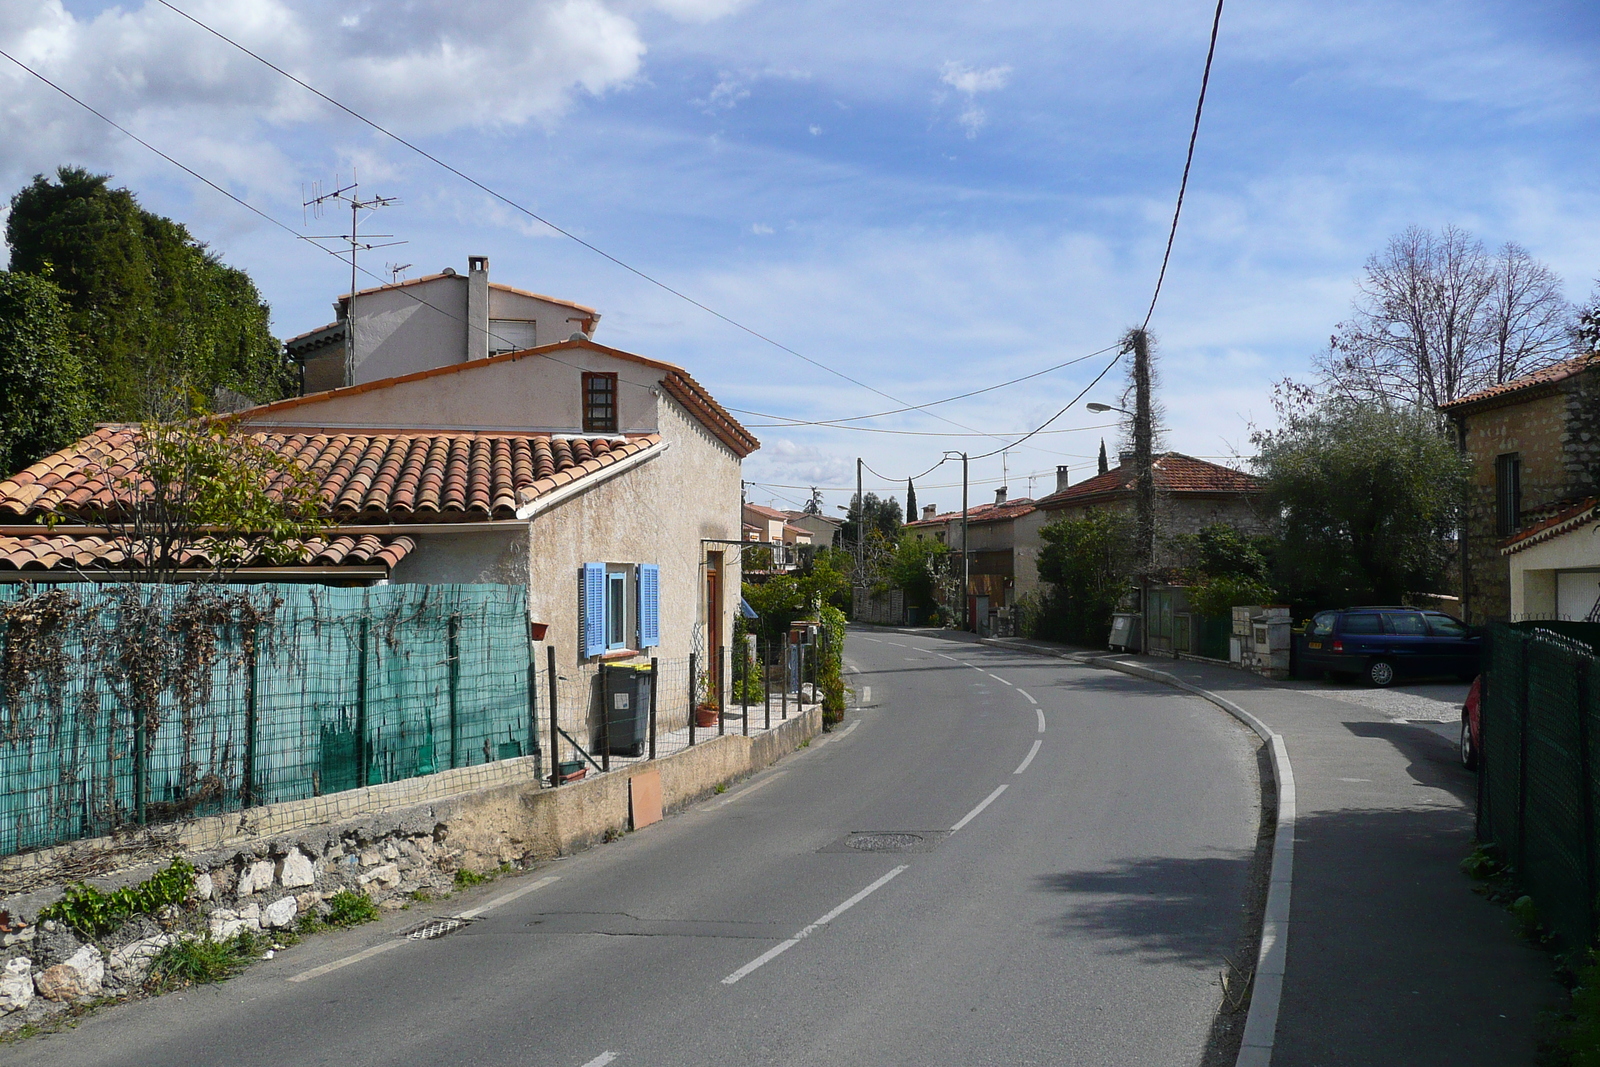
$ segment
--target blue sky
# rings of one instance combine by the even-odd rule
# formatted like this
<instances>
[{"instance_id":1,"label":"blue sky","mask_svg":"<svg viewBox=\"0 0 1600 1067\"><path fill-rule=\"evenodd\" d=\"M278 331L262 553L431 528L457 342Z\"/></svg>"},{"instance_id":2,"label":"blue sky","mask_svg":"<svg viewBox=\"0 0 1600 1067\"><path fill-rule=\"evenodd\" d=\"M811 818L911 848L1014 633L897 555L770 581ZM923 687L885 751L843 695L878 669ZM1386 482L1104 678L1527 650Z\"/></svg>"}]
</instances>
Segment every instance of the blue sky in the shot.
<instances>
[{"instance_id":1,"label":"blue sky","mask_svg":"<svg viewBox=\"0 0 1600 1067\"><path fill-rule=\"evenodd\" d=\"M774 3L767 0L525 0L519 3L310 4L285 0L173 0L595 244L761 332L898 398L917 404L1020 375L1105 347L1142 318L1160 261L1210 27L1209 0L1131 0L1121 3ZM1563 275L1570 299L1587 296L1600 269L1600 9L1587 2L1233 0L1227 8L1182 227L1153 329L1160 341L1168 446L1204 457L1247 453L1250 424L1269 422L1272 381L1309 375L1309 360L1345 313L1364 259L1405 226L1463 225L1491 245L1515 239ZM359 167L365 190L402 198L373 224L410 242L371 257L429 272L486 252L497 280L590 303L605 313L598 340L684 364L728 406L804 419L839 418L898 406L738 332L514 213L325 107L159 6L0 0L0 44L261 208L299 227L301 185ZM344 269L194 183L23 76L0 68L0 181L7 190L64 161L111 171L153 209L179 218L259 282L284 337L327 321ZM746 463L754 501L790 504L806 493L786 486L851 484L856 455L895 479L931 466L944 448L990 451L993 438L910 436L777 426L750 415L765 446ZM901 432L1013 434L1054 414L1104 366L1103 356L1012 388L935 409L952 423L918 412L871 423ZM1048 491L1062 462L1083 477L1103 433L1115 452L1117 428L1078 410L1005 459L1012 494ZM921 502L959 505L959 471L947 466L918 483ZM1003 476L1000 456L973 465L973 499L986 499ZM1116 371L1088 398L1116 402Z\"/></svg>"}]
</instances>

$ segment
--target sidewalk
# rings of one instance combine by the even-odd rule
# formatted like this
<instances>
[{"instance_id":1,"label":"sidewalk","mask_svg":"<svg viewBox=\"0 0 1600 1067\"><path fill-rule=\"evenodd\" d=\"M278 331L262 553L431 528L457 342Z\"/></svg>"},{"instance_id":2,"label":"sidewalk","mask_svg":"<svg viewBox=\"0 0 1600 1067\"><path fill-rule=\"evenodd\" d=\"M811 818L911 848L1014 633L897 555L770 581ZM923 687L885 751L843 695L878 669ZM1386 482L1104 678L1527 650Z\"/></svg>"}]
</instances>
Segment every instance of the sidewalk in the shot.
<instances>
[{"instance_id":1,"label":"sidewalk","mask_svg":"<svg viewBox=\"0 0 1600 1067\"><path fill-rule=\"evenodd\" d=\"M1549 955L1520 939L1508 914L1477 896L1457 865L1472 847L1475 777L1457 762L1453 725L1405 720L1301 682L1280 684L1219 665L1141 656L1113 657L1170 674L1233 701L1283 736L1297 784L1298 814L1286 974L1272 1067L1422 1067L1428 1065L1503 1067L1534 1063L1537 1015L1561 1002ZM1034 641L996 640L985 643L1087 660L1082 652Z\"/></svg>"}]
</instances>

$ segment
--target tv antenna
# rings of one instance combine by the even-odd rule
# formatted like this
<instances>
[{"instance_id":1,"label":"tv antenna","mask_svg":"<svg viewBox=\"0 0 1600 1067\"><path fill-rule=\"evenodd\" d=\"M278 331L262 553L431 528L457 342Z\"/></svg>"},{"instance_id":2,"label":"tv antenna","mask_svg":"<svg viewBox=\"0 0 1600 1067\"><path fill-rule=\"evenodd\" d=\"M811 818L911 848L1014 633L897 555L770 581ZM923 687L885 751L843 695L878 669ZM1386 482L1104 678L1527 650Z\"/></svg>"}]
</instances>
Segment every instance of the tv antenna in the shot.
<instances>
[{"instance_id":1,"label":"tv antenna","mask_svg":"<svg viewBox=\"0 0 1600 1067\"><path fill-rule=\"evenodd\" d=\"M405 272L412 268L413 264L400 264L388 263L385 268L386 272L391 273L391 284L398 284Z\"/></svg>"},{"instance_id":2,"label":"tv antenna","mask_svg":"<svg viewBox=\"0 0 1600 1067\"><path fill-rule=\"evenodd\" d=\"M324 191L321 181L313 183L309 191L303 186L303 214L309 212L310 217L320 219L331 204L349 205L351 224L348 234L313 235L312 239L337 239L347 242L351 274L350 290L345 313L345 367L344 384L353 385L356 364L355 309L359 252L400 245L407 242L397 240L379 241L374 239L393 238L393 234L361 234L359 230L363 212L370 213L378 209L399 204L398 197L373 196L363 199L359 192L359 184L353 168L351 183L343 186L336 174L333 191Z\"/></svg>"}]
</instances>

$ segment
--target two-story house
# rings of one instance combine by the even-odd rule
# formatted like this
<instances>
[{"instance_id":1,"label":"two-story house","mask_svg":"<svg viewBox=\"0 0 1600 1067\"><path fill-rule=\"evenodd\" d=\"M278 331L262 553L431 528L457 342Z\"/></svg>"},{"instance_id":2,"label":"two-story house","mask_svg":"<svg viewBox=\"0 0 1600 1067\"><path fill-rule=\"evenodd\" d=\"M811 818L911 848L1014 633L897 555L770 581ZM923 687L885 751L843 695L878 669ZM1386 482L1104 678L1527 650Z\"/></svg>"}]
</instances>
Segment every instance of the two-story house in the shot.
<instances>
[{"instance_id":1,"label":"two-story house","mask_svg":"<svg viewBox=\"0 0 1600 1067\"><path fill-rule=\"evenodd\" d=\"M1600 355L1590 354L1556 364L1441 406L1469 463L1468 487L1461 528L1462 610L1467 621L1474 624L1523 618L1585 617L1600 597L1600 550L1590 516L1600 488Z\"/></svg>"},{"instance_id":2,"label":"two-story house","mask_svg":"<svg viewBox=\"0 0 1600 1067\"><path fill-rule=\"evenodd\" d=\"M968 578L966 592L966 628L975 632L996 633L1000 620L1010 618L1016 603L1016 531L1021 520L1033 512L1034 502L1029 498L1008 499L1006 486L996 490L995 501L968 507L964 525L962 511L938 513L934 505L924 506L922 516L904 525L901 537L937 541L951 550L953 564L959 568L965 552Z\"/></svg>"}]
</instances>

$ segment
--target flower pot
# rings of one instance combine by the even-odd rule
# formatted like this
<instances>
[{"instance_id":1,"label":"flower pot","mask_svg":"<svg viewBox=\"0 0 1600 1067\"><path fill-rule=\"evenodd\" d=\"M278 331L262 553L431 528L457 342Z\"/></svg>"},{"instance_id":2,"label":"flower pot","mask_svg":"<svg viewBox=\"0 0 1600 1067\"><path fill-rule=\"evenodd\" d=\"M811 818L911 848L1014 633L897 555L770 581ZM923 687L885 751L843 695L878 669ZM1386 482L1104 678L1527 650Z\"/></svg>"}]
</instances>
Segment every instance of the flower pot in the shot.
<instances>
[{"instance_id":1,"label":"flower pot","mask_svg":"<svg viewBox=\"0 0 1600 1067\"><path fill-rule=\"evenodd\" d=\"M715 705L703 704L695 707L695 726L703 728L717 726L720 713Z\"/></svg>"},{"instance_id":2,"label":"flower pot","mask_svg":"<svg viewBox=\"0 0 1600 1067\"><path fill-rule=\"evenodd\" d=\"M530 622L530 635L532 640L537 641L544 641L548 627L548 623L534 622Z\"/></svg>"}]
</instances>

